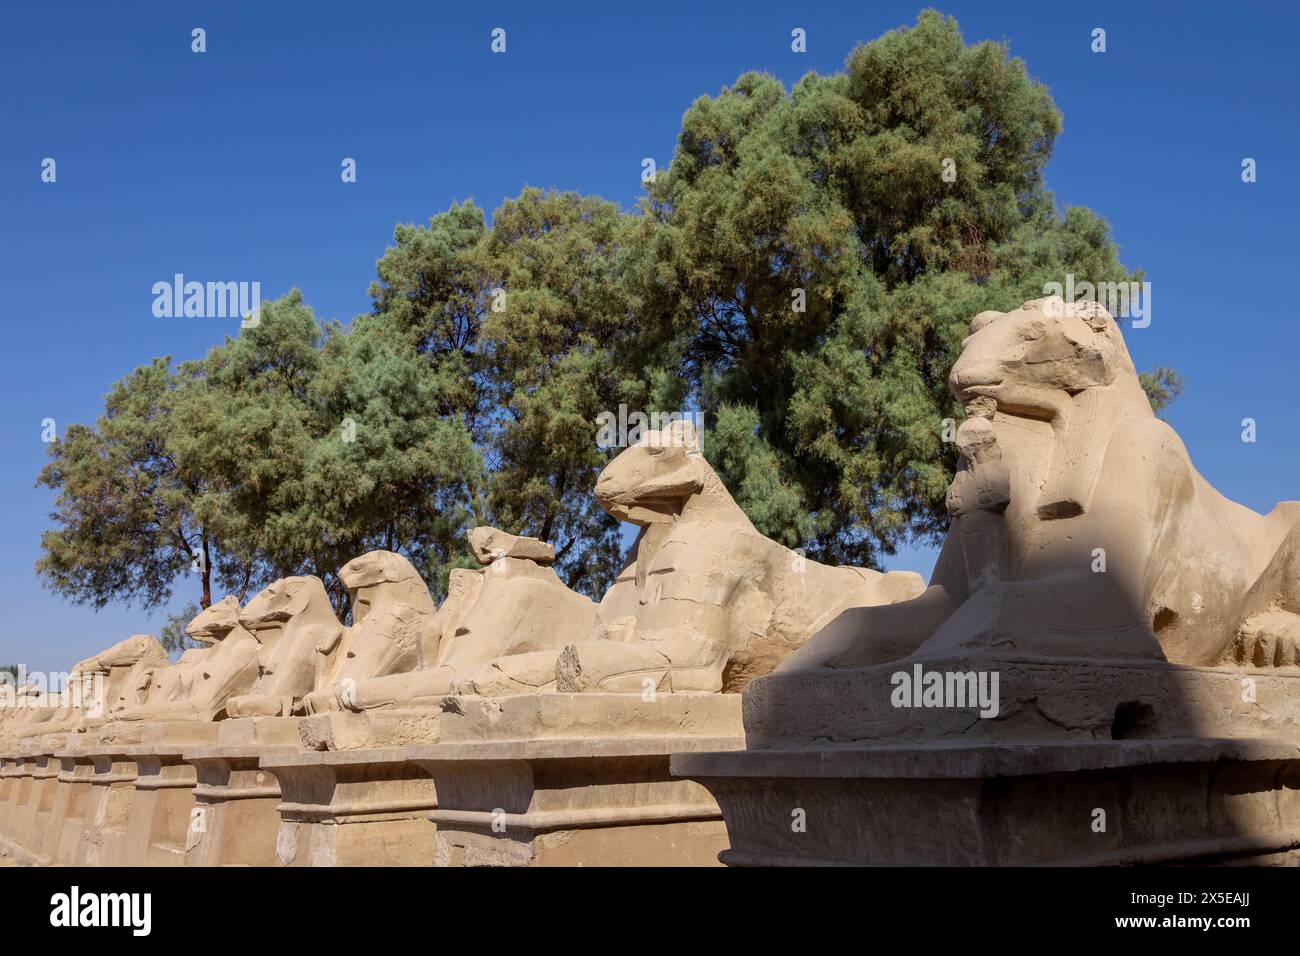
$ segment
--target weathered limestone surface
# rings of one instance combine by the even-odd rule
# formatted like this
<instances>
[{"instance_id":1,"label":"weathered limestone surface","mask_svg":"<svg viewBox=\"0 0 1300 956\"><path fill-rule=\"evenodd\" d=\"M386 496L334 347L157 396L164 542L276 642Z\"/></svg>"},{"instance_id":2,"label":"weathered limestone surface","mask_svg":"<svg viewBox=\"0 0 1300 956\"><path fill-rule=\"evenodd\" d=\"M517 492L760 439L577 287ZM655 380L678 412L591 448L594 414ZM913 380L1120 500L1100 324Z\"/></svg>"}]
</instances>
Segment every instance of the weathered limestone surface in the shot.
<instances>
[{"instance_id":1,"label":"weathered limestone surface","mask_svg":"<svg viewBox=\"0 0 1300 956\"><path fill-rule=\"evenodd\" d=\"M219 725L217 739L213 744L185 748L182 758L194 768L196 779L193 804L183 846L185 866L223 866L227 865L276 866L276 839L280 822L281 791L274 774L262 766L261 761L279 754L296 752L299 748L298 720L293 718L265 717L229 721Z\"/></svg>"},{"instance_id":2,"label":"weathered limestone surface","mask_svg":"<svg viewBox=\"0 0 1300 956\"><path fill-rule=\"evenodd\" d=\"M1300 752L1290 741L1173 738L1161 740L1081 741L1059 744L777 749L674 757L673 770L705 784L723 807L731 846L721 856L730 865L1115 865L1244 862L1295 866L1300 862ZM804 826L791 826L796 812Z\"/></svg>"},{"instance_id":3,"label":"weathered limestone surface","mask_svg":"<svg viewBox=\"0 0 1300 956\"><path fill-rule=\"evenodd\" d=\"M287 716L301 711L302 699L316 688L327 665L328 656L336 647L345 629L338 622L320 578L296 576L274 582L253 598L239 613L240 625L257 639L257 677L248 693L231 697L225 704L230 717Z\"/></svg>"},{"instance_id":4,"label":"weathered limestone surface","mask_svg":"<svg viewBox=\"0 0 1300 956\"><path fill-rule=\"evenodd\" d=\"M141 689L147 687L153 674L167 665L167 655L156 639L148 635L134 635L75 665L70 672L68 686L61 694L40 696L29 690L10 714L0 715L0 738L21 739L80 730L107 717L110 712L138 702Z\"/></svg>"},{"instance_id":5,"label":"weathered limestone surface","mask_svg":"<svg viewBox=\"0 0 1300 956\"><path fill-rule=\"evenodd\" d=\"M383 550L359 556L339 571L351 601L351 625L340 624L318 578L277 580L242 608L229 597L204 610L187 631L207 645L168 665L155 640L139 634L74 667L71 683L99 689L89 702L28 687L0 721L0 846L25 863L218 866L476 865L953 864L1300 863L1300 564L1295 502L1262 516L1224 499L1196 473L1175 433L1151 414L1116 323L1097 306L1048 299L977 317L949 382L967 413L955 436L961 462L947 497L951 528L928 587L915 575L821 566L762 537L728 495L685 422L645 436L602 471L595 494L609 513L642 526L628 566L598 604L563 585L551 544L485 527L467 535L479 569L455 571L440 609L407 559Z\"/></svg>"},{"instance_id":6,"label":"weathered limestone surface","mask_svg":"<svg viewBox=\"0 0 1300 956\"><path fill-rule=\"evenodd\" d=\"M423 816L436 802L433 780L422 769L406 760L403 748L378 748L353 751L287 754L262 759L261 766L277 777L282 795L274 851L280 866L344 866L359 865L422 866L431 864L436 832Z\"/></svg>"},{"instance_id":7,"label":"weathered limestone surface","mask_svg":"<svg viewBox=\"0 0 1300 956\"><path fill-rule=\"evenodd\" d=\"M457 569L452 572L448 597L431 624L436 636L424 666L358 680L351 685L311 696L309 709L314 712L336 709L368 710L396 706L435 706L442 696L458 692L497 696L554 690L556 657L576 636L590 633L596 618L596 605L588 598L567 588L549 565L555 555L533 539L518 538L488 527L470 531L471 545L479 560L487 565L480 569Z\"/></svg>"},{"instance_id":8,"label":"weathered limestone surface","mask_svg":"<svg viewBox=\"0 0 1300 956\"><path fill-rule=\"evenodd\" d=\"M224 715L228 698L251 689L258 676L258 641L240 620L240 606L233 596L229 596L203 610L187 627L187 634L193 639L212 645L206 654L188 664L174 665L186 669L175 682L161 681L159 687L163 692L146 696L143 702L112 712L111 718L113 722L181 720L211 721Z\"/></svg>"},{"instance_id":9,"label":"weathered limestone surface","mask_svg":"<svg viewBox=\"0 0 1300 956\"><path fill-rule=\"evenodd\" d=\"M322 647L320 652L333 654L331 663L317 683L317 689L304 701L307 713L336 710L357 699L364 687L391 674L422 673L436 661L444 641L438 612L421 577L406 559L388 551L374 551L350 561L339 573L352 599L353 625L342 633L338 647Z\"/></svg>"},{"instance_id":10,"label":"weathered limestone surface","mask_svg":"<svg viewBox=\"0 0 1300 956\"><path fill-rule=\"evenodd\" d=\"M823 566L764 537L757 531L700 452L694 427L680 420L661 432L650 432L614 459L600 474L595 491L598 501L612 516L642 526L629 563L600 603L598 623L590 638L567 647L557 666L557 690L641 692L648 687L663 691L738 691L750 680L768 672L837 613L848 607L889 604L916 596L923 588L922 578L911 572L882 573L862 568Z\"/></svg>"},{"instance_id":11,"label":"weathered limestone surface","mask_svg":"<svg viewBox=\"0 0 1300 956\"><path fill-rule=\"evenodd\" d=\"M437 709L328 713L303 722L300 731L309 751L262 760L276 774L285 795L277 852L285 865L365 865L380 857L395 865L711 865L726 842L719 809L702 786L669 776L672 753L740 746L739 702L735 695L664 695L651 702L634 695L550 694L502 698L450 697Z\"/></svg>"},{"instance_id":12,"label":"weathered limestone surface","mask_svg":"<svg viewBox=\"0 0 1300 956\"><path fill-rule=\"evenodd\" d=\"M444 714L442 742L408 749L408 757L427 769L437 784L438 806L428 815L438 826L435 864L442 866L499 865L713 865L727 841L718 805L701 785L672 777L668 767L673 754L741 747L738 700L727 694L662 695L651 702L634 695L555 695L510 701L501 713L491 701L461 699Z\"/></svg>"},{"instance_id":13,"label":"weathered limestone surface","mask_svg":"<svg viewBox=\"0 0 1300 956\"><path fill-rule=\"evenodd\" d=\"M492 527L475 527L466 534L471 551L480 564L487 565L502 557L524 558L545 565L553 564L556 556L554 546L536 538L512 535Z\"/></svg>"},{"instance_id":14,"label":"weathered limestone surface","mask_svg":"<svg viewBox=\"0 0 1300 956\"><path fill-rule=\"evenodd\" d=\"M726 842L719 809L700 785L671 778L667 765L673 752L740 746L739 698L722 694L627 695L532 693L502 697L430 695L422 706L330 707L327 702L344 687L350 704L363 675L396 666L455 660L455 642L477 632L484 647L461 651L468 661L522 645L525 659L539 619L552 635L549 667L572 633L554 625L581 607L581 634L595 623L596 605L563 587L551 570L528 558L497 555L470 589L456 587L436 617L422 583L397 556L379 553L348 566L357 614L347 632L312 610L320 582L295 578L273 584L241 611L231 600L220 602L193 622L190 632L213 643L172 666L157 663L136 683L143 698L71 731L8 739L0 781L0 842L24 862L84 865L413 865L712 864ZM326 706L316 710L300 664L310 654L317 666ZM506 610L478 600L495 592L507 597ZM529 604L530 582L541 582L541 608ZM401 615L414 606L419 627L406 627ZM414 650L414 659L386 652L395 647Z\"/></svg>"},{"instance_id":15,"label":"weathered limestone surface","mask_svg":"<svg viewBox=\"0 0 1300 956\"><path fill-rule=\"evenodd\" d=\"M952 523L929 587L911 602L846 611L743 693L747 750L676 757L674 772L705 783L721 803L728 822L730 863L1117 863L1247 859L1257 862L1295 862L1300 841L1296 783L1300 773L1300 675L1294 648L1300 609L1295 501L1261 515L1225 499L1195 471L1178 436L1151 412L1115 321L1095 304L1047 299L976 317L949 383L968 413L956 436L962 462L947 496Z\"/></svg>"},{"instance_id":16,"label":"weathered limestone surface","mask_svg":"<svg viewBox=\"0 0 1300 956\"><path fill-rule=\"evenodd\" d=\"M472 529L469 544L484 569L453 571L448 599L438 613L439 649L434 664L310 697L308 710L429 707L448 694L490 696L552 692L735 692L753 677L766 673L844 608L901 602L919 594L925 585L915 573L826 567L759 535L702 456L692 426L677 421L666 431L648 433L604 468L596 485L597 501L614 516L643 526L629 563L598 606L564 586L549 565L555 559L552 546L489 528Z\"/></svg>"},{"instance_id":17,"label":"weathered limestone surface","mask_svg":"<svg viewBox=\"0 0 1300 956\"><path fill-rule=\"evenodd\" d=\"M86 865L494 865L712 865L726 842L721 813L703 786L669 775L672 754L742 746L737 695L663 695L651 701L636 695L548 694L504 698L448 697L439 708L326 713L310 718L251 718L209 722L123 723L118 730L72 735L58 755L8 756L0 772L0 839L28 862Z\"/></svg>"}]
</instances>

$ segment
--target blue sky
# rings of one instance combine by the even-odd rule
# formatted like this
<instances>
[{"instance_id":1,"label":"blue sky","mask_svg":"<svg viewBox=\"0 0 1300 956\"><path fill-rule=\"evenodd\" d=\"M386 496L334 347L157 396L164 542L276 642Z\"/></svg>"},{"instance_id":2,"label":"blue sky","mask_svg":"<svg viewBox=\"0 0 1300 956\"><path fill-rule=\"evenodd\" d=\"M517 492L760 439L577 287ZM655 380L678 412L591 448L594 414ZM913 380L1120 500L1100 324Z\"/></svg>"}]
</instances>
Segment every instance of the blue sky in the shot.
<instances>
[{"instance_id":1,"label":"blue sky","mask_svg":"<svg viewBox=\"0 0 1300 956\"><path fill-rule=\"evenodd\" d=\"M631 207L639 193L642 157L668 162L684 109L752 68L791 83L808 70L836 71L853 45L914 21L922 5L903 3L436 4L432 3L68 3L8 2L0 15L0 317L5 333L0 496L7 511L0 557L0 663L22 660L35 669L59 669L133 632L156 632L165 613L75 607L42 588L33 570L52 497L32 483L45 460L40 421L93 422L111 383L155 355L198 356L238 325L234 320L153 317L151 286L179 272L200 280L259 280L266 299L299 285L319 317L346 320L368 308L366 290L396 222L420 221L469 197L490 210L527 184L596 193ZM1126 265L1143 268L1152 284L1152 325L1127 336L1138 367L1170 363L1186 377L1188 390L1168 414L1202 473L1225 494L1259 510L1300 495L1295 342L1296 213L1300 208L1297 35L1300 19L1293 4L1083 4L950 2L938 7L959 20L967 40L1004 39L1050 89L1066 120L1046 177L1060 205L1089 205L1111 222ZM929 573L933 552L912 548L890 564ZM358 182L340 183L342 158L357 159ZM790 31L807 30L807 54L790 52ZM488 49L494 27L508 31L504 56ZM207 30L207 53L190 52L192 28ZM1258 182L1240 182L1244 157L1258 161ZM40 182L43 158L57 160L57 183ZM1094 27L1107 30L1107 53L1089 50ZM1257 443L1240 441L1245 416L1258 422Z\"/></svg>"}]
</instances>

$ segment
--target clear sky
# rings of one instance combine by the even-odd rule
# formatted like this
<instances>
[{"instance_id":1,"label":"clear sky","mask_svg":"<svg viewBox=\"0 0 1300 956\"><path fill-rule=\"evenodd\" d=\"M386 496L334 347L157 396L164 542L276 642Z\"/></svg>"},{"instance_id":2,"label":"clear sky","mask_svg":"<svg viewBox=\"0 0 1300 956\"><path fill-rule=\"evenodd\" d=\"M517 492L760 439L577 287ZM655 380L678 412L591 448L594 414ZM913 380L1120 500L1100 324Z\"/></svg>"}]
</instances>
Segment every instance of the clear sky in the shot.
<instances>
[{"instance_id":1,"label":"clear sky","mask_svg":"<svg viewBox=\"0 0 1300 956\"><path fill-rule=\"evenodd\" d=\"M853 45L914 21L922 5L895 2L572 4L332 2L81 3L9 1L0 10L0 309L5 337L0 496L5 512L0 560L0 662L57 670L133 632L156 632L166 615L117 606L93 613L43 589L33 570L52 497L32 484L46 457L40 422L93 422L111 383L153 356L196 357L237 327L236 320L153 317L151 286L179 272L197 280L258 280L267 299L298 285L319 317L346 320L368 308L366 290L395 223L423 220L468 197L490 210L526 184L595 193L630 207L639 193L642 158L667 163L686 106L753 68L791 83L808 70L836 71ZM996 3L938 4L959 20L967 40L1004 39L1050 89L1066 120L1046 177L1060 205L1088 205L1110 221L1127 266L1143 268L1152 284L1152 323L1127 335L1138 368L1170 363L1186 377L1187 391L1168 414L1204 475L1227 495L1261 511L1300 494L1296 340L1296 215L1300 208L1296 3ZM919 548L891 563L929 573L934 553ZM340 182L342 158L356 158L358 182ZM791 53L790 32L807 30L807 53ZM206 29L207 53L190 52L194 27ZM1257 419L1258 441L1241 442L1244 417ZM489 51L495 27L506 29L506 54ZM1258 182L1240 181L1245 157L1257 161ZM40 181L45 157L57 161L57 183ZM1106 53L1090 52L1095 27L1106 29ZM181 582L179 605L195 598L193 582Z\"/></svg>"}]
</instances>

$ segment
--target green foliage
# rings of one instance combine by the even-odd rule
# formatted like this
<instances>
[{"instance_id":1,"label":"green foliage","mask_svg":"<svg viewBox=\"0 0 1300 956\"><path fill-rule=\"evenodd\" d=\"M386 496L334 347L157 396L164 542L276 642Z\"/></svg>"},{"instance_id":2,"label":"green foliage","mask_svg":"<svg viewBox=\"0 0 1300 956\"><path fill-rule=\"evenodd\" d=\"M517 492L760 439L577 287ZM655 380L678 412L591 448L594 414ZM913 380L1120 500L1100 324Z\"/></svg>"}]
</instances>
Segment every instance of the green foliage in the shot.
<instances>
[{"instance_id":1,"label":"green foliage","mask_svg":"<svg viewBox=\"0 0 1300 956\"><path fill-rule=\"evenodd\" d=\"M522 528L555 545L562 576L600 595L618 570L617 522L597 506L591 491L607 456L595 443L596 415L624 401L639 405L646 399L636 363L641 356L630 344L635 321L626 301L620 258L629 226L615 205L597 198L527 189L515 200L506 201L494 214L491 232L479 252L481 273L505 293L503 308L486 313L481 334L481 356L490 386L486 396L498 413L485 437L493 465L489 509L506 528Z\"/></svg>"},{"instance_id":2,"label":"green foliage","mask_svg":"<svg viewBox=\"0 0 1300 956\"><path fill-rule=\"evenodd\" d=\"M1184 379L1174 370L1166 366L1159 366L1150 372L1145 372L1138 374L1141 384L1155 413L1161 415L1168 405L1182 393L1184 386Z\"/></svg>"},{"instance_id":3,"label":"green foliage","mask_svg":"<svg viewBox=\"0 0 1300 956\"><path fill-rule=\"evenodd\" d=\"M1046 89L998 44L964 45L955 22L928 11L915 24L853 50L842 74L805 76L789 93L771 76L749 73L715 97L701 97L686 113L672 166L652 186L643 211L655 234L633 279L646 306L641 317L681 360L678 366L717 432L710 441L723 478L763 533L789 544L803 542L818 559L871 565L909 536L937 539L947 525L942 499L955 462L953 448L941 442L942 421L961 416L946 387L947 374L974 315L987 309L1012 309L1070 273L1096 281L1128 280L1104 223L1084 208L1058 215L1041 177L1062 120ZM942 176L949 158L957 176L950 182Z\"/></svg>"},{"instance_id":4,"label":"green foliage","mask_svg":"<svg viewBox=\"0 0 1300 956\"><path fill-rule=\"evenodd\" d=\"M433 394L424 406L458 419L464 429L466 455L482 456L459 499L447 499L442 510L449 513L458 502L467 513L449 524L459 535L469 518L555 543L558 569L569 584L597 595L611 582L618 566L617 524L591 498L595 477L606 459L594 442L596 415L620 402L645 399L635 364L626 365L629 316L623 289L625 239L631 224L615 205L593 197L527 189L494 212L491 230L485 227L483 213L467 202L431 219L427 227L398 226L393 246L378 264L380 281L372 286L374 332L414 351Z\"/></svg>"},{"instance_id":5,"label":"green foliage","mask_svg":"<svg viewBox=\"0 0 1300 956\"><path fill-rule=\"evenodd\" d=\"M58 492L38 569L48 585L77 602L163 604L187 577L206 607L216 589L244 600L274 578L299 573L322 576L343 619L349 608L337 569L365 550L383 548L407 555L440 597L452 567L472 564L462 541L467 528L486 523L555 543L560 575L571 585L599 597L619 567L618 528L590 494L609 453L596 447L596 417L623 404L646 412L702 409L706 415L705 452L761 532L824 561L874 565L906 538L937 539L947 525L943 502L956 454L941 438L944 420L961 416L947 389L947 375L974 314L1017 307L1069 273L1093 283L1129 280L1104 222L1085 208L1058 211L1041 178L1062 120L1049 94L1001 44L965 45L954 21L926 11L918 22L851 51L843 73L805 76L789 92L771 76L750 73L686 111L675 155L634 213L596 197L527 188L488 217L472 202L456 204L424 225L399 224L370 289L372 310L345 326L319 324L297 290L263 306L259 321L192 362L158 358L115 385L95 426L71 426L37 481ZM1162 367L1142 379L1158 412L1182 389L1177 373ZM182 620L165 632L171 649L184 646Z\"/></svg>"},{"instance_id":6,"label":"green foliage","mask_svg":"<svg viewBox=\"0 0 1300 956\"><path fill-rule=\"evenodd\" d=\"M175 614L171 615L160 630L159 641L163 648L170 653L202 646L201 642L197 642L190 638L186 632L186 627L200 612L200 608L195 604L191 603Z\"/></svg>"},{"instance_id":7,"label":"green foliage","mask_svg":"<svg viewBox=\"0 0 1300 956\"><path fill-rule=\"evenodd\" d=\"M163 603L170 597L173 580L190 569L194 550L202 548L206 531L195 509L207 483L202 472L172 458L173 425L184 403L179 393L193 384L171 368L169 357L142 366L114 386L106 400L106 411L94 428L76 424L50 446L51 459L37 481L59 491L51 517L57 526L42 535L43 554L36 567L50 586L76 602L102 607L113 600L136 601L149 608Z\"/></svg>"},{"instance_id":8,"label":"green foliage","mask_svg":"<svg viewBox=\"0 0 1300 956\"><path fill-rule=\"evenodd\" d=\"M598 507L590 491L608 456L595 445L597 414L622 402L644 403L649 392L627 343L631 326L622 281L630 219L604 200L529 189L497 210L491 231L472 204L457 205L423 227L399 225L371 291L375 309L347 326L320 327L298 290L263 306L259 321L192 362L155 361L118 384L97 427L74 426L38 480L59 492L39 569L49 585L75 600L100 606L114 599L157 607L202 551L201 607L211 602L211 583L243 601L275 578L295 573L321 576L342 618L349 608L337 570L357 555L378 547L407 555L439 597L454 566L472 564L463 542L468 527L488 523L555 543L560 572L570 584L598 595L611 583L620 559L617 523ZM175 629L171 650L182 646L182 630Z\"/></svg>"},{"instance_id":9,"label":"green foliage","mask_svg":"<svg viewBox=\"0 0 1300 956\"><path fill-rule=\"evenodd\" d=\"M207 578L242 602L275 578L302 573L322 576L340 614L347 615L347 595L336 573L352 557L378 547L406 554L433 584L445 586L448 567L462 558L469 500L482 482L481 458L458 415L439 415L439 380L427 374L420 356L386 328L364 317L347 333L335 325L322 331L297 290L263 306L259 321L199 359L172 369L166 358L135 371L109 397L109 412L92 428L77 426L51 448L52 460L38 480L58 490L54 529L45 534L39 569L48 584L74 600L99 607L115 599L153 607L166 603L179 576L190 572L195 548L204 553L200 606L213 600ZM182 647L179 630L169 649Z\"/></svg>"}]
</instances>

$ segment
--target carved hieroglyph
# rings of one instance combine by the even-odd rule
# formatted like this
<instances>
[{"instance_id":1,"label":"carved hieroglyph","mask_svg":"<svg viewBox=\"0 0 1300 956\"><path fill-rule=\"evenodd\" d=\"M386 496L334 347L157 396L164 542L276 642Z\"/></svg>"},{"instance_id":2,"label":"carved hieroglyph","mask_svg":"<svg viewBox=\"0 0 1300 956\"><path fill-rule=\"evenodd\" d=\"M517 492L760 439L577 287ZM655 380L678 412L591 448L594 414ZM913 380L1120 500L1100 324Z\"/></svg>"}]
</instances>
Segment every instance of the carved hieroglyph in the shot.
<instances>
[{"instance_id":1,"label":"carved hieroglyph","mask_svg":"<svg viewBox=\"0 0 1300 956\"><path fill-rule=\"evenodd\" d=\"M993 651L1007 655L1099 659L1146 658L1193 665L1293 666L1300 629L1300 568L1297 562L1297 502L1284 502L1264 516L1224 498L1196 472L1177 433L1153 414L1116 323L1096 302L1066 303L1056 297L1032 301L1009 313L987 312L977 316L948 382L969 416L957 434L963 461L947 498L954 519L926 593L905 605L846 611L780 667L785 673L823 666L858 667L916 655L934 657Z\"/></svg>"},{"instance_id":2,"label":"carved hieroglyph","mask_svg":"<svg viewBox=\"0 0 1300 956\"><path fill-rule=\"evenodd\" d=\"M600 474L595 491L599 503L615 517L642 526L629 563L601 602L595 638L569 646L559 662L557 688L566 691L644 691L648 686L663 691L738 691L747 681L768 672L844 608L894 603L919 595L925 584L917 574L821 565L775 543L757 531L700 452L695 430L689 422L677 421L661 432L650 432L614 459Z\"/></svg>"}]
</instances>

